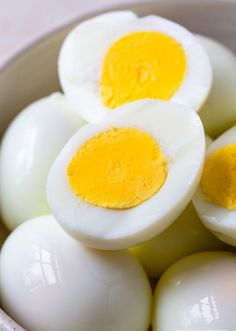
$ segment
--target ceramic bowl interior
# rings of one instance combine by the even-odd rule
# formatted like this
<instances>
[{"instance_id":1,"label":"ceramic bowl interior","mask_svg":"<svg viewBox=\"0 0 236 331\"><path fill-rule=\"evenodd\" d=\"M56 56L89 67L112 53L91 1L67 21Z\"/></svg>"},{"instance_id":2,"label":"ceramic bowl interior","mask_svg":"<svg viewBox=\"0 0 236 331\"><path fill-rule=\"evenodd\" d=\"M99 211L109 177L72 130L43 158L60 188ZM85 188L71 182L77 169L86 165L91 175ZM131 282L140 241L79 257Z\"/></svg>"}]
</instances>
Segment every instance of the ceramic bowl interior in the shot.
<instances>
[{"instance_id":1,"label":"ceramic bowl interior","mask_svg":"<svg viewBox=\"0 0 236 331\"><path fill-rule=\"evenodd\" d=\"M60 90L57 74L57 59L59 50L64 38L74 25L88 18L106 11L127 9L132 10L141 16L152 14L160 15L177 22L185 26L193 32L206 35L214 38L222 42L236 53L236 0L180 0L146 1L144 0L135 4L121 4L120 1L114 1L113 5L97 9L79 17L74 21L58 29L38 40L19 52L0 69L0 138L10 121L17 115L17 113L31 102L39 98L47 95L54 91Z\"/></svg>"}]
</instances>

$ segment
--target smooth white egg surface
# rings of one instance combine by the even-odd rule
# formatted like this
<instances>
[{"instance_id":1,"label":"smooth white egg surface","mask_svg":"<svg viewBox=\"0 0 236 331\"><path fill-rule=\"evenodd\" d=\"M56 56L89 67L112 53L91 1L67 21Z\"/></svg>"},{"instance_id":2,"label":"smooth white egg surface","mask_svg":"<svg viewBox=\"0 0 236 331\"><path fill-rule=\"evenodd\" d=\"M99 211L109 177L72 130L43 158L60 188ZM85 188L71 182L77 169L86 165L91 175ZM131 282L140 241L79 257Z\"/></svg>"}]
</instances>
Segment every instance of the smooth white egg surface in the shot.
<instances>
[{"instance_id":1,"label":"smooth white egg surface","mask_svg":"<svg viewBox=\"0 0 236 331\"><path fill-rule=\"evenodd\" d=\"M201 223L191 202L184 211L170 227L158 236L142 244L131 249L130 250L132 254L137 257L143 266L149 277L155 278L159 278L167 268L180 259L191 254L203 251L221 250L224 249L224 243L211 234L211 232Z\"/></svg>"},{"instance_id":2,"label":"smooth white egg surface","mask_svg":"<svg viewBox=\"0 0 236 331\"><path fill-rule=\"evenodd\" d=\"M207 97L211 86L212 72L207 54L197 39L187 30L183 27L166 19L154 15L143 17L139 17L131 11L120 11L103 14L83 22L73 29L66 38L61 49L58 64L59 77L64 92L75 106L80 115L89 122L98 122L113 110L126 103L146 98L168 100L185 105L198 110Z\"/></svg>"},{"instance_id":3,"label":"smooth white egg surface","mask_svg":"<svg viewBox=\"0 0 236 331\"><path fill-rule=\"evenodd\" d=\"M199 216L205 225L220 239L236 247L236 126L234 126L219 137L211 144L207 151L206 160L202 177L199 187L193 199L194 205Z\"/></svg>"},{"instance_id":4,"label":"smooth white egg surface","mask_svg":"<svg viewBox=\"0 0 236 331\"><path fill-rule=\"evenodd\" d=\"M183 106L162 101L145 100L124 106L101 123L87 125L80 129L71 139L62 151L54 163L49 174L47 186L48 202L55 217L65 230L81 242L91 247L103 249L118 249L131 247L151 238L165 230L180 214L191 200L200 179L205 153L205 137L201 121L195 112Z\"/></svg>"},{"instance_id":5,"label":"smooth white egg surface","mask_svg":"<svg viewBox=\"0 0 236 331\"><path fill-rule=\"evenodd\" d=\"M9 229L14 229L17 225L30 218L41 215L46 214L50 212L46 197L45 188L47 176L50 168L53 162L62 148L73 134L85 123L72 108L65 97L59 93L55 93L50 96L37 101L33 103L20 113L10 125L3 138L0 153L0 207L3 221Z\"/></svg>"},{"instance_id":6,"label":"smooth white egg surface","mask_svg":"<svg viewBox=\"0 0 236 331\"><path fill-rule=\"evenodd\" d=\"M234 331L236 323L235 307L236 287L236 257L233 253L219 252L207 252L189 256L177 262L166 271L160 280L155 291L153 330L156 331L194 330L215 331Z\"/></svg>"},{"instance_id":7,"label":"smooth white egg surface","mask_svg":"<svg viewBox=\"0 0 236 331\"><path fill-rule=\"evenodd\" d=\"M4 309L21 325L29 331L89 331L93 330L100 331L147 331L150 321L151 299L151 291L147 277L139 263L127 251L109 252L95 251L84 247L65 233L52 216L46 216L25 222L21 225L9 236L2 249L0 260L0 291L1 299Z\"/></svg>"},{"instance_id":8,"label":"smooth white egg surface","mask_svg":"<svg viewBox=\"0 0 236 331\"><path fill-rule=\"evenodd\" d=\"M202 107L199 113L204 125L206 132L215 138L236 123L236 95L235 91L236 81L236 57L231 50L219 42L210 38L203 36L197 36L208 55L210 60L213 72L212 88L206 101Z\"/></svg>"}]
</instances>

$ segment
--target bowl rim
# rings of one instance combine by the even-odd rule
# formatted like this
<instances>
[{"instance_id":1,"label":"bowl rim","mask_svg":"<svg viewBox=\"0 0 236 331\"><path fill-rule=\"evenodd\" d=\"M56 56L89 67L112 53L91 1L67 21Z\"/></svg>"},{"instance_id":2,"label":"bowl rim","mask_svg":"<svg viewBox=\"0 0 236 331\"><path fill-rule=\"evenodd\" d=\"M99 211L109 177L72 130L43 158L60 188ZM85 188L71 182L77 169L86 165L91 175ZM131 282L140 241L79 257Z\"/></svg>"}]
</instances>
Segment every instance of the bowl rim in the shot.
<instances>
[{"instance_id":1,"label":"bowl rim","mask_svg":"<svg viewBox=\"0 0 236 331\"><path fill-rule=\"evenodd\" d=\"M0 76L16 61L22 57L35 47L50 38L54 35L59 33L80 21L83 21L89 18L109 11L113 11L124 10L123 7L136 7L140 5L164 4L168 4L177 3L182 5L186 4L190 4L201 6L207 6L214 3L215 5L219 4L232 5L236 5L236 0L146 0L138 0L134 1L128 0L119 0L119 3L102 4L93 6L92 8L86 8L80 12L76 17L70 18L54 27L50 28L45 32L43 32L29 41L24 42L23 45L19 46L6 57L0 64Z\"/></svg>"}]
</instances>

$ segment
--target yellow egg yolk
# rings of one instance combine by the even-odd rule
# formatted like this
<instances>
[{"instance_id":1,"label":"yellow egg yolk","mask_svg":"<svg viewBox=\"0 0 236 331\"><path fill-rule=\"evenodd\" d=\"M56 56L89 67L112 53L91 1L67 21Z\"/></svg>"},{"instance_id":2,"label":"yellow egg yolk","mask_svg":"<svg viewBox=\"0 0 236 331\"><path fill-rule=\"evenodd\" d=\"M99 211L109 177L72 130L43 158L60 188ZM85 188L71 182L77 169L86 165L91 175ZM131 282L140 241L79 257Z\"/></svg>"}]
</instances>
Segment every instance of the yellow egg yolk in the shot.
<instances>
[{"instance_id":1,"label":"yellow egg yolk","mask_svg":"<svg viewBox=\"0 0 236 331\"><path fill-rule=\"evenodd\" d=\"M75 195L89 203L101 207L113 209L126 209L138 205L151 197L160 190L166 179L167 175L167 162L156 141L151 135L144 131L134 128L112 128L97 134L82 145L71 159L67 169L67 174L70 186Z\"/></svg>"},{"instance_id":2,"label":"yellow egg yolk","mask_svg":"<svg viewBox=\"0 0 236 331\"><path fill-rule=\"evenodd\" d=\"M102 71L100 85L100 91L104 105L112 109L123 104L140 99L149 98L165 100L169 100L179 88L185 76L187 65L187 61L185 52L180 43L171 37L162 33L150 31L138 32L128 34L114 43L107 52L103 61Z\"/></svg>"},{"instance_id":3,"label":"yellow egg yolk","mask_svg":"<svg viewBox=\"0 0 236 331\"><path fill-rule=\"evenodd\" d=\"M230 144L218 149L210 155L206 161L201 182L201 188L207 199L210 202L218 205L229 210L232 210L236 208L236 144Z\"/></svg>"}]
</instances>

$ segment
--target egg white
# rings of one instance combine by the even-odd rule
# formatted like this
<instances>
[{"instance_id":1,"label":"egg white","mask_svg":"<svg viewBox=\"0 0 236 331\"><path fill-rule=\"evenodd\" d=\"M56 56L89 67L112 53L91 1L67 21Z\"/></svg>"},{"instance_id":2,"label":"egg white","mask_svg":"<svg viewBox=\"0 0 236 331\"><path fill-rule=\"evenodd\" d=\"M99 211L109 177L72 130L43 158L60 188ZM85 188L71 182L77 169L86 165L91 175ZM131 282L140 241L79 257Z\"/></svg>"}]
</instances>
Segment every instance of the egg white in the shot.
<instances>
[{"instance_id":1,"label":"egg white","mask_svg":"<svg viewBox=\"0 0 236 331\"><path fill-rule=\"evenodd\" d=\"M199 186L193 198L193 202L197 212L202 221L206 227L214 233L217 237L225 242L230 244L236 247L236 210L229 210L222 207L214 203L208 202L202 191ZM206 157L210 155L215 151L220 148L229 144L236 143L236 125L223 134L213 142L207 150Z\"/></svg>"},{"instance_id":2,"label":"egg white","mask_svg":"<svg viewBox=\"0 0 236 331\"><path fill-rule=\"evenodd\" d=\"M211 86L212 76L211 68L207 54L196 38L187 30L183 27L166 19L153 15L140 18L132 12L128 11L106 13L85 21L72 30L66 38L61 49L58 64L58 69L60 81L64 92L73 103L80 115L89 122L98 122L112 111L104 105L100 95L100 81L103 59L110 46L121 37L129 33L139 31L154 31L161 32L170 36L177 40L182 46L185 52L187 59L187 71L183 82L180 87L171 99L171 101L189 106L194 109L198 110L207 97Z\"/></svg>"},{"instance_id":3,"label":"egg white","mask_svg":"<svg viewBox=\"0 0 236 331\"><path fill-rule=\"evenodd\" d=\"M236 258L235 254L224 252L206 252L189 256L177 262L168 269L161 278L155 291L153 318L153 331L188 330L220 330L231 331L235 330L236 320L234 306L236 294Z\"/></svg>"},{"instance_id":4,"label":"egg white","mask_svg":"<svg viewBox=\"0 0 236 331\"><path fill-rule=\"evenodd\" d=\"M191 199L198 184L201 174L205 150L205 137L201 121L196 113L183 106L166 102L149 100L142 100L120 107L119 111L111 114L103 122L84 126L74 135L56 159L50 171L47 184L47 194L49 204L54 215L63 228L82 243L95 248L106 249L118 249L130 247L140 243L162 232L177 218ZM97 207L82 200L73 193L69 185L67 177L67 166L75 153L82 144L93 136L112 127L134 127L147 132L157 141L168 162L168 177L159 192L136 207L124 210L115 210Z\"/></svg>"},{"instance_id":5,"label":"egg white","mask_svg":"<svg viewBox=\"0 0 236 331\"><path fill-rule=\"evenodd\" d=\"M26 222L13 231L3 246L0 259L0 290L1 302L5 310L27 330L42 331L76 331L80 330L113 331L133 330L138 331L146 331L150 323L151 299L151 289L145 273L139 263L127 251L111 252L94 251L86 248L66 234L51 215L47 215Z\"/></svg>"},{"instance_id":6,"label":"egg white","mask_svg":"<svg viewBox=\"0 0 236 331\"><path fill-rule=\"evenodd\" d=\"M51 166L57 155L69 139L84 123L84 122L73 109L66 97L59 93L55 93L50 96L39 100L31 104L18 115L10 125L3 138L0 151L0 207L3 221L9 229L14 229L16 226L30 218L49 213L49 209L46 196L46 182L48 173Z\"/></svg>"},{"instance_id":7,"label":"egg white","mask_svg":"<svg viewBox=\"0 0 236 331\"><path fill-rule=\"evenodd\" d=\"M217 41L208 37L198 35L197 37L206 51L209 57L213 72L213 76L212 87L208 96L208 97L200 110L199 114L203 122L204 127L207 133L215 138L231 127L231 126L236 124L236 95L235 91L236 81L236 57L234 53L224 45Z\"/></svg>"}]
</instances>

